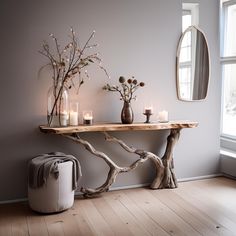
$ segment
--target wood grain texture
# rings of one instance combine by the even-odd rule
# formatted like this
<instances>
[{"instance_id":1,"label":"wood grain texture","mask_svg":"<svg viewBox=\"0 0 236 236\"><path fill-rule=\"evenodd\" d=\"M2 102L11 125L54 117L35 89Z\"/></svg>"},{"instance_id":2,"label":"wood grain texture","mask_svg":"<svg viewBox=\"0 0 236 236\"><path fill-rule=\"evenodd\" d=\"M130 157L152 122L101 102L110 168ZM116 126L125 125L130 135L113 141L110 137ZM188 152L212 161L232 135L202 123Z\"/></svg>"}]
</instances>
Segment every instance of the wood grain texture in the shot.
<instances>
[{"instance_id":1,"label":"wood grain texture","mask_svg":"<svg viewBox=\"0 0 236 236\"><path fill-rule=\"evenodd\" d=\"M45 133L67 134L75 133L88 132L94 132L115 131L139 131L158 130L173 129L190 128L194 128L198 126L198 122L186 121L171 121L167 123L152 123L148 124L144 123L122 124L118 123L99 123L92 125L82 125L82 124L78 126L56 127L51 127L44 125L39 126L40 130Z\"/></svg>"},{"instance_id":2,"label":"wood grain texture","mask_svg":"<svg viewBox=\"0 0 236 236\"><path fill-rule=\"evenodd\" d=\"M108 192L99 198L85 199L80 196L76 198L73 207L67 211L56 214L44 215L35 213L29 209L26 203L19 203L0 205L0 236L26 235L31 236L37 235L90 236L101 235L106 236L115 235L130 236L134 235L147 236L153 235L162 236L190 236L194 235L211 236L236 236L236 221L235 217L236 213L235 201L236 197L236 181L223 177L179 183L179 188L173 189L166 189L159 191L155 191L145 188L141 188Z\"/></svg>"}]
</instances>

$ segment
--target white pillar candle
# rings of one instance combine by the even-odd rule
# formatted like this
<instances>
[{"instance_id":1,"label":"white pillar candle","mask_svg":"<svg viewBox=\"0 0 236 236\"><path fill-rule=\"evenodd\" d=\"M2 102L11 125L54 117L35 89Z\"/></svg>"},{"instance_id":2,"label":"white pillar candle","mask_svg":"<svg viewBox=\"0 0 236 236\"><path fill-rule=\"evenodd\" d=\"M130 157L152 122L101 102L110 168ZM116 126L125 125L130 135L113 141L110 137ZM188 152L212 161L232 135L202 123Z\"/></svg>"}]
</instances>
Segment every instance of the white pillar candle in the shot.
<instances>
[{"instance_id":1,"label":"white pillar candle","mask_svg":"<svg viewBox=\"0 0 236 236\"><path fill-rule=\"evenodd\" d=\"M168 112L164 110L162 112L161 110L158 114L159 120L161 122L168 122Z\"/></svg>"},{"instance_id":2,"label":"white pillar candle","mask_svg":"<svg viewBox=\"0 0 236 236\"><path fill-rule=\"evenodd\" d=\"M69 124L72 126L77 126L79 123L79 105L77 101L73 100L70 103L70 111Z\"/></svg>"},{"instance_id":3,"label":"white pillar candle","mask_svg":"<svg viewBox=\"0 0 236 236\"><path fill-rule=\"evenodd\" d=\"M70 123L69 121L70 125L74 126L77 126L78 124L78 112L72 111L70 111Z\"/></svg>"},{"instance_id":4,"label":"white pillar candle","mask_svg":"<svg viewBox=\"0 0 236 236\"><path fill-rule=\"evenodd\" d=\"M68 116L67 112L61 112L59 116L59 122L61 126L67 126L68 122Z\"/></svg>"}]
</instances>

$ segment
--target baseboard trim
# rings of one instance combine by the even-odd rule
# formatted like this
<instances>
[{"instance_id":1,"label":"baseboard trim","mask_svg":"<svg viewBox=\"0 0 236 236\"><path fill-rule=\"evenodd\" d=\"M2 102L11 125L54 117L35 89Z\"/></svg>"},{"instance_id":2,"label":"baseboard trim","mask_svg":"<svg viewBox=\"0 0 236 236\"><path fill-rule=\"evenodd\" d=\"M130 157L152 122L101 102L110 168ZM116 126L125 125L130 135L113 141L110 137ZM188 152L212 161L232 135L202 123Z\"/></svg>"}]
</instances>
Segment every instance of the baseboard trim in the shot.
<instances>
[{"instance_id":1,"label":"baseboard trim","mask_svg":"<svg viewBox=\"0 0 236 236\"><path fill-rule=\"evenodd\" d=\"M222 173L217 174L207 175L194 177L184 178L180 178L179 177L178 182L184 182L198 180L213 178L218 177L224 176L225 177L233 179L236 179L235 177ZM122 190L135 188L146 187L150 185L150 183L143 183L145 184L140 184L124 186L114 187L110 188L110 191L113 191ZM22 198L20 199L8 200L4 201L0 201L0 204L7 204L12 203L25 202L29 200L26 198ZM76 191L75 194L77 196L79 196L83 194L79 191Z\"/></svg>"},{"instance_id":2,"label":"baseboard trim","mask_svg":"<svg viewBox=\"0 0 236 236\"><path fill-rule=\"evenodd\" d=\"M217 173L219 174L214 174L201 176L193 177L186 178L182 178L178 179L178 182L184 182L198 180L207 179L212 178L221 177L224 175L221 173Z\"/></svg>"},{"instance_id":3,"label":"baseboard trim","mask_svg":"<svg viewBox=\"0 0 236 236\"><path fill-rule=\"evenodd\" d=\"M24 202L28 201L28 198L22 198L20 199L8 200L4 201L0 201L0 205L3 204L10 204L15 203Z\"/></svg>"},{"instance_id":4,"label":"baseboard trim","mask_svg":"<svg viewBox=\"0 0 236 236\"><path fill-rule=\"evenodd\" d=\"M222 177L223 176L230 179L235 180L236 180L236 177L225 173L222 173Z\"/></svg>"},{"instance_id":5,"label":"baseboard trim","mask_svg":"<svg viewBox=\"0 0 236 236\"><path fill-rule=\"evenodd\" d=\"M115 191L119 190L132 189L137 188L146 187L150 185L150 183L143 183L145 184L130 185L125 186L113 187L110 188L109 191ZM76 191L75 194L77 196L82 195L83 193L79 191Z\"/></svg>"},{"instance_id":6,"label":"baseboard trim","mask_svg":"<svg viewBox=\"0 0 236 236\"><path fill-rule=\"evenodd\" d=\"M206 179L214 178L219 177L226 176L224 177L228 177L223 174L224 173L217 173L219 174L214 174L201 176L185 178L180 178L176 180L179 182L183 182L199 180ZM130 185L126 186L112 187L111 186L110 191L114 191L121 190L137 188L142 187L146 187L150 185L150 183L143 183L145 184ZM78 196L81 195L83 194L79 191L78 191L74 194ZM230 178L229 176L228 178Z\"/></svg>"}]
</instances>

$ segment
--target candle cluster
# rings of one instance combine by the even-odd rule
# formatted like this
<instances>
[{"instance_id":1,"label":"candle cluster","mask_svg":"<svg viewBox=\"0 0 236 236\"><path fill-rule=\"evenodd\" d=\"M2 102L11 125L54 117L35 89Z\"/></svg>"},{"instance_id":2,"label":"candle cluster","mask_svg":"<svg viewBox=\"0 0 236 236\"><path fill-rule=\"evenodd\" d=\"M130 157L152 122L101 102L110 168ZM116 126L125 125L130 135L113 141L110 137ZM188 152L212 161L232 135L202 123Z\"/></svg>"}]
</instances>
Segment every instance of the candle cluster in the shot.
<instances>
[{"instance_id":1,"label":"candle cluster","mask_svg":"<svg viewBox=\"0 0 236 236\"><path fill-rule=\"evenodd\" d=\"M78 102L71 102L70 104L70 108L69 117L68 115L66 116L63 114L61 115L63 119L69 120L69 125L72 126L78 126L79 124L79 107ZM93 115L92 111L88 110L82 112L82 119L83 119L82 123L86 125L92 125L93 121ZM68 122L64 123L64 120L62 121L61 122L63 126L67 126L68 124Z\"/></svg>"},{"instance_id":2,"label":"candle cluster","mask_svg":"<svg viewBox=\"0 0 236 236\"><path fill-rule=\"evenodd\" d=\"M153 115L154 111L153 113L153 107L151 106L147 106L145 107L144 108L143 113L146 117L146 119L145 123L150 123L150 116ZM163 110L159 112L158 111L157 117L159 122L168 122L168 111L164 110Z\"/></svg>"}]
</instances>

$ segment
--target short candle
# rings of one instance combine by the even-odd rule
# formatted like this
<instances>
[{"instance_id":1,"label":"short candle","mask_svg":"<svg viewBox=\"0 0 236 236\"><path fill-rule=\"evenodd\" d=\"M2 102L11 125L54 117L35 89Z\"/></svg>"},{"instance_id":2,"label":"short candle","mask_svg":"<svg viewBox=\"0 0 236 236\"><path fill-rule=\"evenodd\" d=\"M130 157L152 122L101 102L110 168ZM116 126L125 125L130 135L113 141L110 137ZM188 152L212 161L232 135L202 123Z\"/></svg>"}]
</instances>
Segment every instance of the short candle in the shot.
<instances>
[{"instance_id":1,"label":"short candle","mask_svg":"<svg viewBox=\"0 0 236 236\"><path fill-rule=\"evenodd\" d=\"M153 108L151 107L145 107L144 110L144 114L152 114L153 112Z\"/></svg>"},{"instance_id":2,"label":"short candle","mask_svg":"<svg viewBox=\"0 0 236 236\"><path fill-rule=\"evenodd\" d=\"M168 122L168 112L164 110L162 112L161 110L158 114L159 120L161 122Z\"/></svg>"},{"instance_id":3,"label":"short candle","mask_svg":"<svg viewBox=\"0 0 236 236\"><path fill-rule=\"evenodd\" d=\"M83 114L83 123L87 125L91 125L93 121L92 111L84 111Z\"/></svg>"}]
</instances>

